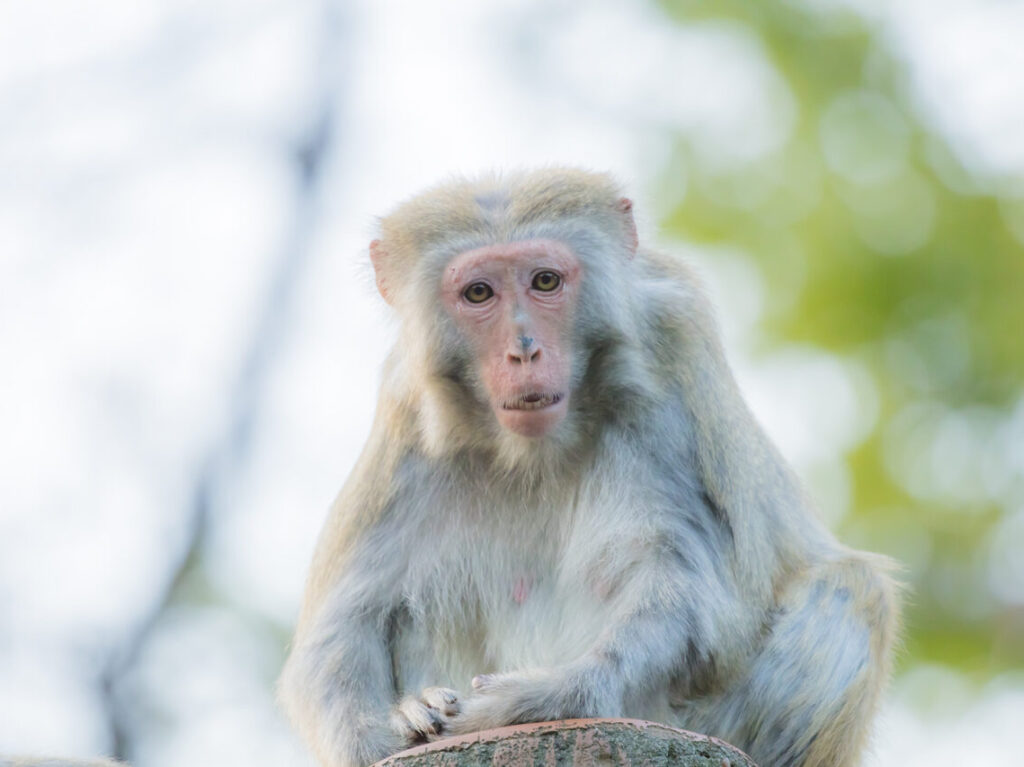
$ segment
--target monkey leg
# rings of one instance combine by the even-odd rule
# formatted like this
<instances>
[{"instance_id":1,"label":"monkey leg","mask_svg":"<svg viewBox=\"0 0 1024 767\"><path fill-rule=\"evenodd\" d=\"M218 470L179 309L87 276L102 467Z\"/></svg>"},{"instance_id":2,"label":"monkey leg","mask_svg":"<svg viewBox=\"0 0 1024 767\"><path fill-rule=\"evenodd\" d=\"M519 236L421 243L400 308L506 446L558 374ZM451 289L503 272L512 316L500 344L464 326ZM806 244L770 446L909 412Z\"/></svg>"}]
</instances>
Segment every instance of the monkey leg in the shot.
<instances>
[{"instance_id":1,"label":"monkey leg","mask_svg":"<svg viewBox=\"0 0 1024 767\"><path fill-rule=\"evenodd\" d=\"M897 620L895 586L884 573L884 560L857 555L839 561L814 567L792 581L781 596L770 632L750 667L724 695L706 708L698 702L700 725L741 747L763 767L847 767L857 764L882 689L888 676Z\"/></svg>"}]
</instances>

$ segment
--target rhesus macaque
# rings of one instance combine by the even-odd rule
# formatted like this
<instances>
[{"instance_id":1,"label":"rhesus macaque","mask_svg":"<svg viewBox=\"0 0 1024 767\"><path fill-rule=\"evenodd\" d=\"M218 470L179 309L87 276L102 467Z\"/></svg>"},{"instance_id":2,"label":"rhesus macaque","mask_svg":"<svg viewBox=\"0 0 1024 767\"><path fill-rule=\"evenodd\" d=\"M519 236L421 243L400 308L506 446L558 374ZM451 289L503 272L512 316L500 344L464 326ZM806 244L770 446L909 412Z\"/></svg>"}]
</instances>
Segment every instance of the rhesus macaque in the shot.
<instances>
[{"instance_id":1,"label":"rhesus macaque","mask_svg":"<svg viewBox=\"0 0 1024 767\"><path fill-rule=\"evenodd\" d=\"M319 542L294 643L281 680L281 696L289 715L325 766L361 767L417 742L514 723L578 717L636 717L715 735L743 748L764 767L856 764L889 669L897 621L897 599L884 559L842 547L822 525L794 476L746 407L728 368L708 302L691 270L677 259L639 247L630 203L606 175L558 169L446 183L407 201L383 220L370 252L380 293L401 318L400 338L387 362L374 425L363 454L337 500Z\"/></svg>"}]
</instances>

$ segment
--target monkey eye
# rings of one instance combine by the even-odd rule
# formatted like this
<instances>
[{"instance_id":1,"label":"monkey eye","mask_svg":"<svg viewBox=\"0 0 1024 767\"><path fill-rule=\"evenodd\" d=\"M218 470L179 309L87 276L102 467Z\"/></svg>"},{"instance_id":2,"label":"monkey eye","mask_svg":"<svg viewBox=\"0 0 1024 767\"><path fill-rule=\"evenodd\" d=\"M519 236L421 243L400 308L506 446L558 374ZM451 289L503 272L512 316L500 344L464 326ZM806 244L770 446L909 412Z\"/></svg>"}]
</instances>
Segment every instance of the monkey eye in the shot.
<instances>
[{"instance_id":1,"label":"monkey eye","mask_svg":"<svg viewBox=\"0 0 1024 767\"><path fill-rule=\"evenodd\" d=\"M468 302L477 304L485 302L494 295L494 291L490 286L483 282L475 282L470 285L464 290L463 295Z\"/></svg>"},{"instance_id":2,"label":"monkey eye","mask_svg":"<svg viewBox=\"0 0 1024 767\"><path fill-rule=\"evenodd\" d=\"M536 274L533 278L531 286L535 289L544 292L551 292L558 288L561 283L561 278L557 273L550 271L543 271Z\"/></svg>"}]
</instances>

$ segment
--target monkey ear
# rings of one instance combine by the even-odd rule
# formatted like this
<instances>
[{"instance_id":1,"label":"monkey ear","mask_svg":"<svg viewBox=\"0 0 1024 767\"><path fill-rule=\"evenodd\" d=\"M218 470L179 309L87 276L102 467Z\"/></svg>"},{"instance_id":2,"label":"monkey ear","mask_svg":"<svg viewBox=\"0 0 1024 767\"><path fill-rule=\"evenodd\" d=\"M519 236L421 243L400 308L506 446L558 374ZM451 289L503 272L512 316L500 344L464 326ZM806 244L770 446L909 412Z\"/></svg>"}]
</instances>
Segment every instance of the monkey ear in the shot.
<instances>
[{"instance_id":1,"label":"monkey ear","mask_svg":"<svg viewBox=\"0 0 1024 767\"><path fill-rule=\"evenodd\" d=\"M626 242L630 249L630 257L634 256L637 251L639 242L637 230L634 218L632 212L633 203L631 199L623 197L616 204L616 208L622 216L625 228L625 232Z\"/></svg>"},{"instance_id":2,"label":"monkey ear","mask_svg":"<svg viewBox=\"0 0 1024 767\"><path fill-rule=\"evenodd\" d=\"M372 240L369 247L370 256L375 272L376 284L380 294L389 305L392 303L392 298L389 293L389 289L384 274L387 255L379 239Z\"/></svg>"}]
</instances>

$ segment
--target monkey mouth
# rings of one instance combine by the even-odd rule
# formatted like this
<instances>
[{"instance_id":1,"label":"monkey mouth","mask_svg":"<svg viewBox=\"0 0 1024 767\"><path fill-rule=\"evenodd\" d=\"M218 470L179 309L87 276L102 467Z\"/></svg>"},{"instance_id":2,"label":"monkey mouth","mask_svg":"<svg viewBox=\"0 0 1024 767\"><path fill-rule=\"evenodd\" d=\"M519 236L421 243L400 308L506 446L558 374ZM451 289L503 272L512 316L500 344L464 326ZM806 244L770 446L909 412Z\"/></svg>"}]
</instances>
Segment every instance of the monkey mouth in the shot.
<instances>
[{"instance_id":1,"label":"monkey mouth","mask_svg":"<svg viewBox=\"0 0 1024 767\"><path fill-rule=\"evenodd\" d=\"M563 396L561 393L549 394L544 394L536 392L531 392L520 396L502 403L502 409L509 410L530 411L543 409L556 404L562 400Z\"/></svg>"}]
</instances>

